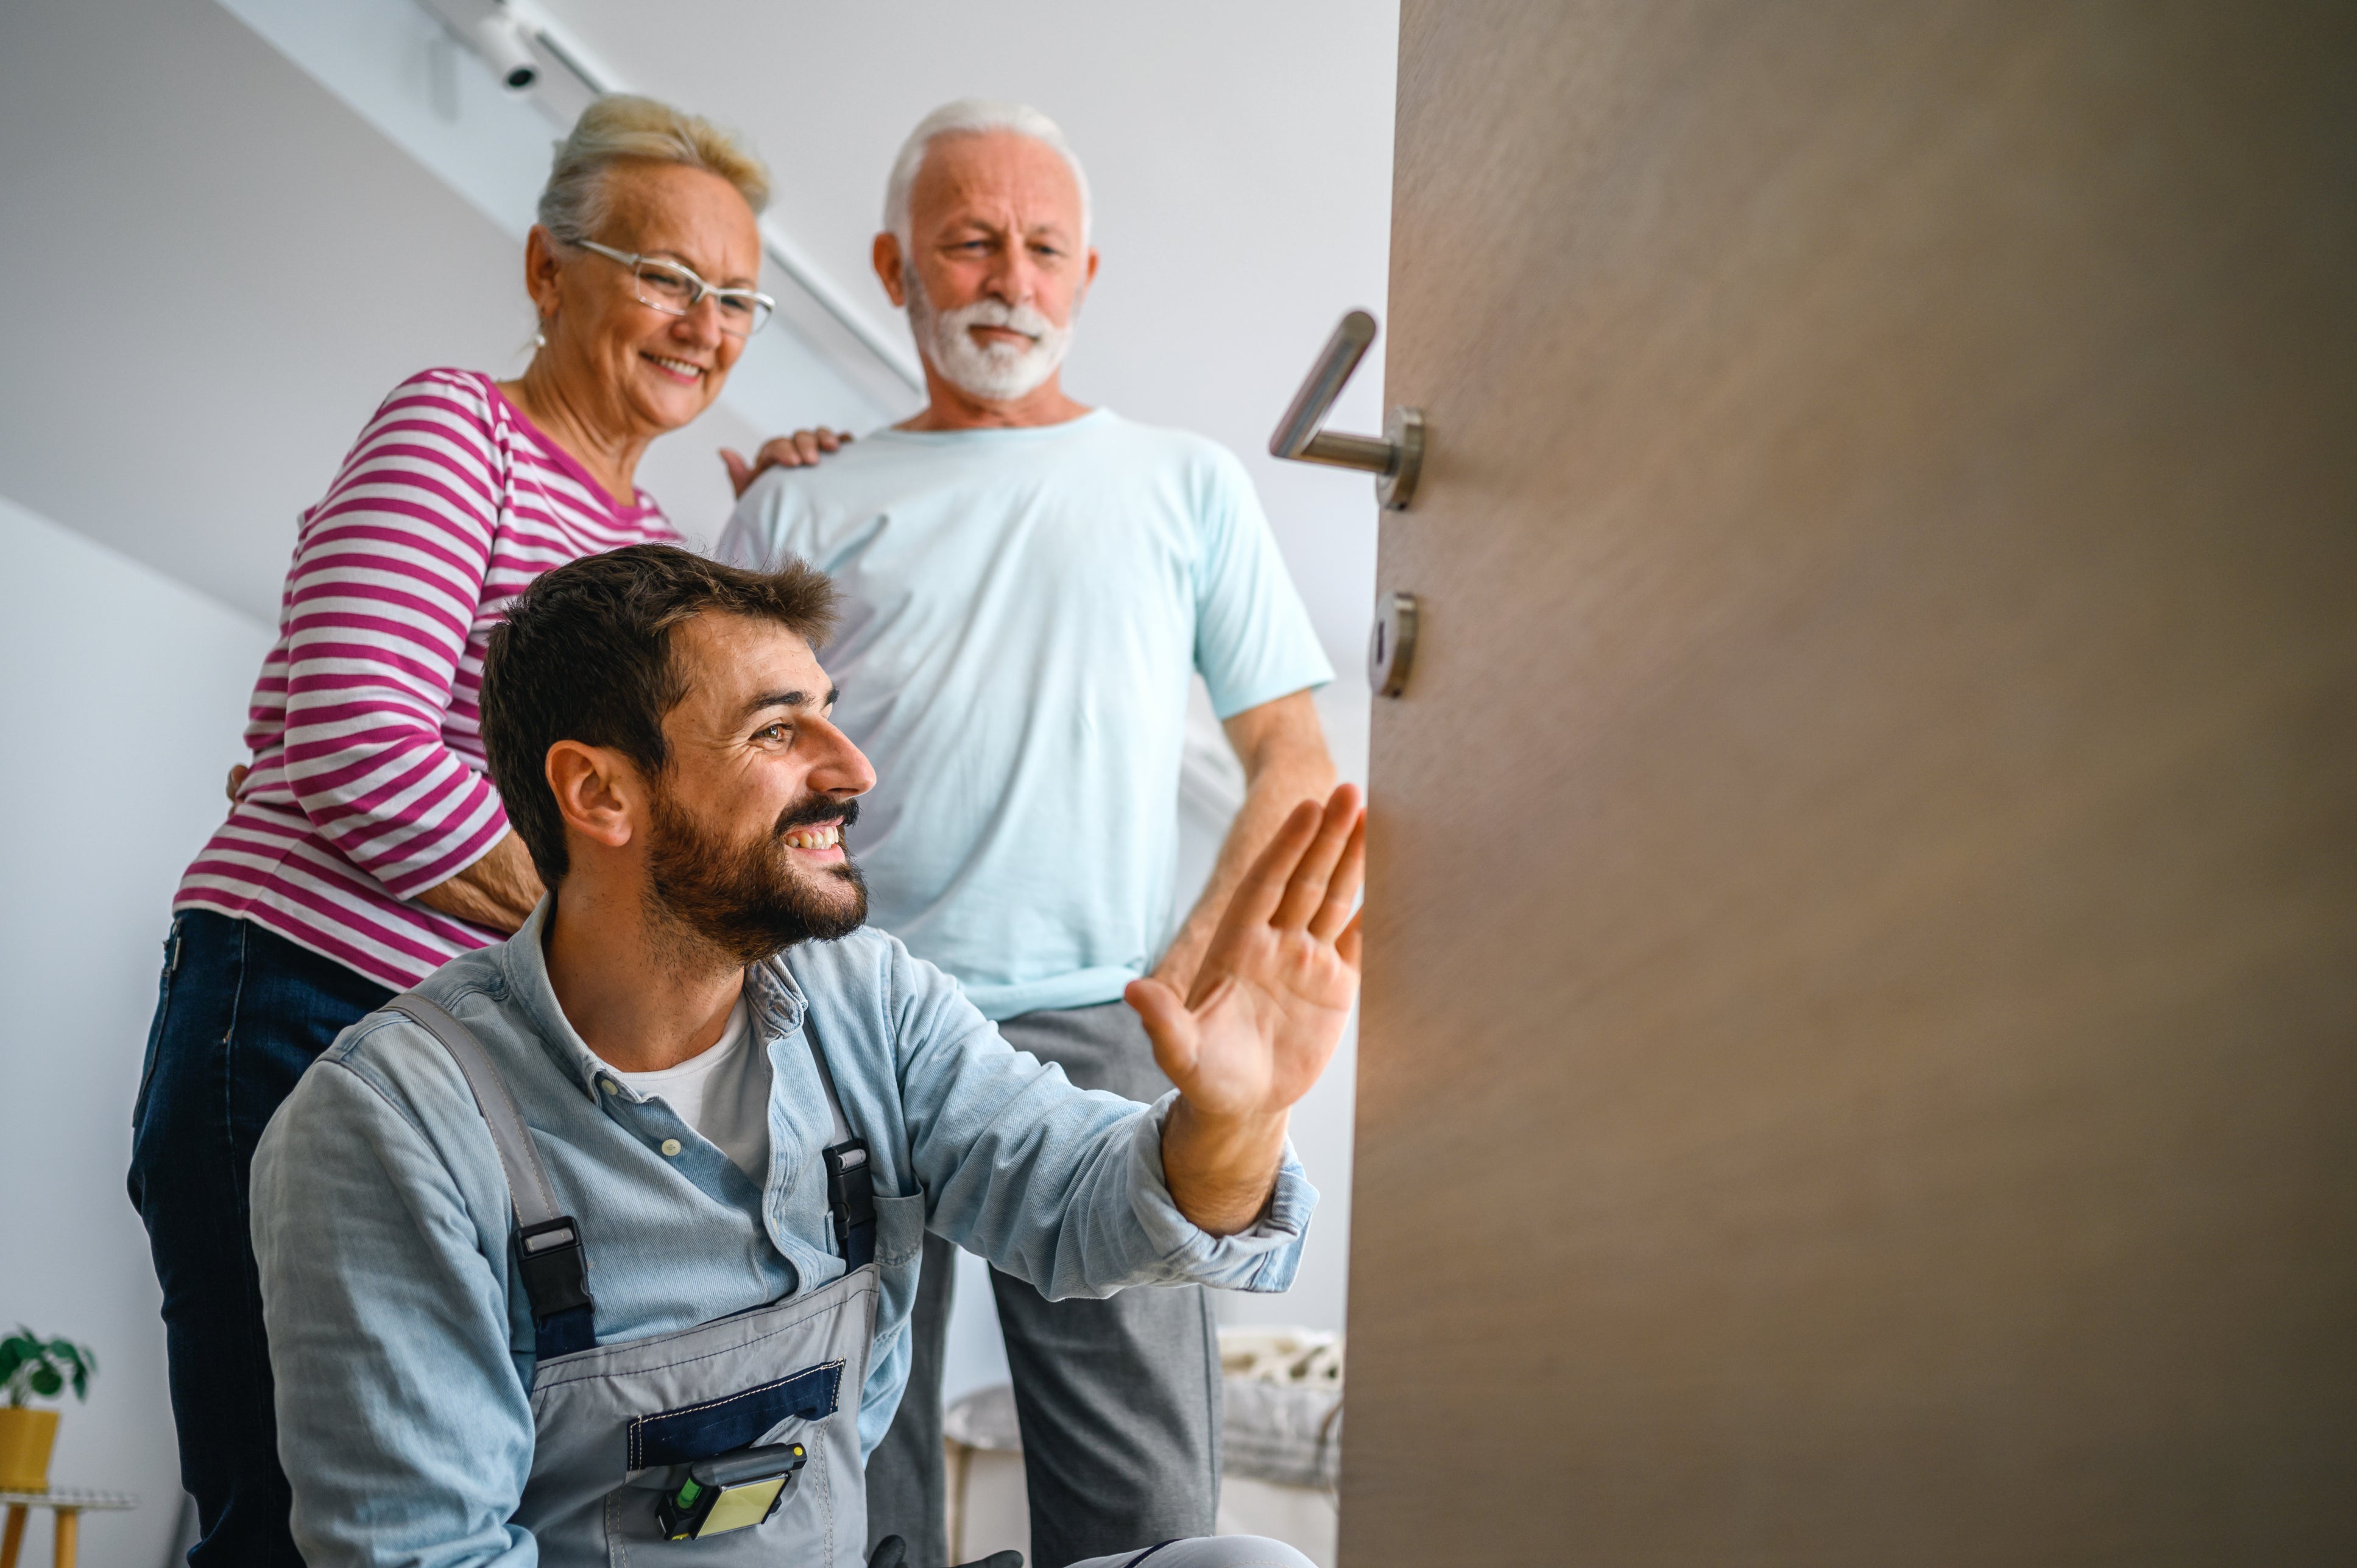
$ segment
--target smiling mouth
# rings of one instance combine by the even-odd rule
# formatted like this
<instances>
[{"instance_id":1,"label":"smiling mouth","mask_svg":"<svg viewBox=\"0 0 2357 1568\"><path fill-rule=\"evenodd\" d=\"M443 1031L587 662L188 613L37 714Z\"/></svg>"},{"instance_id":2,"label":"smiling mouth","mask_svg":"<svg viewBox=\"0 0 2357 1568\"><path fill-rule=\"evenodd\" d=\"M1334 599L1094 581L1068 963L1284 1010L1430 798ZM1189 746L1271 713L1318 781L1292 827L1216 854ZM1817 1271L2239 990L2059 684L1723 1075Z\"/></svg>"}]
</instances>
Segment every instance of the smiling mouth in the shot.
<instances>
[{"instance_id":1,"label":"smiling mouth","mask_svg":"<svg viewBox=\"0 0 2357 1568\"><path fill-rule=\"evenodd\" d=\"M705 372L705 368L687 361L652 354L641 355L661 369L680 379L691 382L699 381Z\"/></svg>"},{"instance_id":2,"label":"smiling mouth","mask_svg":"<svg viewBox=\"0 0 2357 1568\"><path fill-rule=\"evenodd\" d=\"M842 842L843 823L839 821L817 826L792 830L783 836L788 847L805 850L823 850L839 848Z\"/></svg>"}]
</instances>

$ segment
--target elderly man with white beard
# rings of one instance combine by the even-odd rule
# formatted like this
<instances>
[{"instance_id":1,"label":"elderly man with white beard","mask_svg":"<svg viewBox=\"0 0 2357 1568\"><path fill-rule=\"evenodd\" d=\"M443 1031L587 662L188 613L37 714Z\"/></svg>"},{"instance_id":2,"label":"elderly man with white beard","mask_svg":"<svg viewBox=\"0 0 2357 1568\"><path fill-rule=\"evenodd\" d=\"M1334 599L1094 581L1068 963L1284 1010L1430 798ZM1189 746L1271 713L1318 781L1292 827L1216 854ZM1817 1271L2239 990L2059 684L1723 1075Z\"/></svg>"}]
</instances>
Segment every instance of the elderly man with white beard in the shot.
<instances>
[{"instance_id":1,"label":"elderly man with white beard","mask_svg":"<svg viewBox=\"0 0 2357 1568\"><path fill-rule=\"evenodd\" d=\"M847 611L829 660L843 693L835 720L879 769L861 833L874 921L952 975L1015 1046L1058 1065L1077 1085L1150 1102L1169 1090L1124 987L1148 974L1189 996L1220 909L1291 809L1332 789L1335 777L1309 693L1332 677L1242 465L1209 439L1135 424L1066 395L1060 370L1097 266L1084 172L1058 127L1032 108L966 100L938 110L912 132L891 171L873 264L894 305L906 307L925 369L930 403L913 418L856 442L813 431L770 444L757 470L726 455L742 497L719 548L725 560L755 566L799 556L834 578ZM993 1270L1025 1449L1035 1568L1046 1568L1213 1530L1219 1484L1220 1378L1214 1316L1200 1286L1132 1290L1105 1300L1056 1300ZM918 1563L944 1563L941 1370L953 1254L929 1235L908 1393L869 1469L870 1539L900 1534ZM1177 792L1188 691L1199 671L1248 779L1247 795L1202 896L1176 919Z\"/></svg>"}]
</instances>

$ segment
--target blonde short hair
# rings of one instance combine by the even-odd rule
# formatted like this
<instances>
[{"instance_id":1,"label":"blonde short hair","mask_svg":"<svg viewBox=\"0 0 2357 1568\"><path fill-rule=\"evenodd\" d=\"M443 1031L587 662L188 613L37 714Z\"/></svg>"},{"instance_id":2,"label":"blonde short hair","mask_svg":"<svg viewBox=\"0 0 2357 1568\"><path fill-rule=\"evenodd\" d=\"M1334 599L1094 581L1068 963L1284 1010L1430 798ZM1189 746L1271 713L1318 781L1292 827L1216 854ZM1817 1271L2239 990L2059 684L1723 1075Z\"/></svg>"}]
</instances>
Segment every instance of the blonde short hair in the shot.
<instances>
[{"instance_id":1,"label":"blonde short hair","mask_svg":"<svg viewBox=\"0 0 2357 1568\"><path fill-rule=\"evenodd\" d=\"M770 192L770 173L762 161L745 143L705 119L645 97L609 93L595 100L583 111L571 133L556 145L552 170L538 203L538 220L558 242L575 246L592 238L606 218L605 177L616 166L632 162L678 165L707 170L729 181L757 215L766 207Z\"/></svg>"}]
</instances>

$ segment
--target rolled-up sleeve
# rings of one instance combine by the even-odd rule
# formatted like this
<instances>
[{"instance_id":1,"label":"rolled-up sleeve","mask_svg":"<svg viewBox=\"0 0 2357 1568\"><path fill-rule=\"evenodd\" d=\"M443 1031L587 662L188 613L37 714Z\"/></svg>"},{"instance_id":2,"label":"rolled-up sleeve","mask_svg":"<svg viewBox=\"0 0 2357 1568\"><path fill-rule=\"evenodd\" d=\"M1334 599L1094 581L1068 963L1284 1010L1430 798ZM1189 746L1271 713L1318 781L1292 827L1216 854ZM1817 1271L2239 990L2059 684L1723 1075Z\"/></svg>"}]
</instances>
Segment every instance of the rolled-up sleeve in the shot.
<instances>
[{"instance_id":1,"label":"rolled-up sleeve","mask_svg":"<svg viewBox=\"0 0 2357 1568\"><path fill-rule=\"evenodd\" d=\"M1246 1230L1216 1238L1188 1220L1168 1192L1161 1155L1163 1127L1178 1091L1164 1095L1145 1116L1134 1118L1130 1142L1131 1209L1163 1263L1178 1278L1250 1293L1279 1293L1290 1288L1298 1267L1303 1241L1318 1197L1287 1138L1271 1197L1259 1219Z\"/></svg>"},{"instance_id":2,"label":"rolled-up sleeve","mask_svg":"<svg viewBox=\"0 0 2357 1568\"><path fill-rule=\"evenodd\" d=\"M1281 1292L1292 1283L1317 1197L1287 1142L1269 1204L1252 1229L1215 1237L1187 1219L1168 1191L1161 1158L1161 1133L1175 1090L1153 1107L1071 1085L1059 1068L1011 1048L948 977L895 945L890 985L911 1156L928 1201L928 1227L1056 1299L1107 1295L1127 1285L1190 1282L1254 1292Z\"/></svg>"},{"instance_id":3,"label":"rolled-up sleeve","mask_svg":"<svg viewBox=\"0 0 2357 1568\"><path fill-rule=\"evenodd\" d=\"M498 457L480 393L423 379L403 385L375 413L321 503L308 515L286 585L285 768L287 785L307 818L346 858L404 899L447 880L487 854L509 825L491 781L445 744L443 729L474 619L482 603L498 521Z\"/></svg>"}]
</instances>

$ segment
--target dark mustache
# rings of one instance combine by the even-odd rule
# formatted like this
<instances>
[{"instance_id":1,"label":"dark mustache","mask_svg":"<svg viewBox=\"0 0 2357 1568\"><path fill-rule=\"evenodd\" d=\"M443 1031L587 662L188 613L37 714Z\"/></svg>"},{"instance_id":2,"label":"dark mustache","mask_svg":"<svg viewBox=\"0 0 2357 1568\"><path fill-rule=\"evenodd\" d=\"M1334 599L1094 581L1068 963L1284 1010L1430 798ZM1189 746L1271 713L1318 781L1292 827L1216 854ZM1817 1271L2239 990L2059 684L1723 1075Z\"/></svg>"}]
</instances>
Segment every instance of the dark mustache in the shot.
<instances>
[{"instance_id":1,"label":"dark mustache","mask_svg":"<svg viewBox=\"0 0 2357 1568\"><path fill-rule=\"evenodd\" d=\"M773 837L780 838L797 828L836 820L846 832L857 822L860 804L856 798L838 802L820 794L781 813L773 829Z\"/></svg>"}]
</instances>

